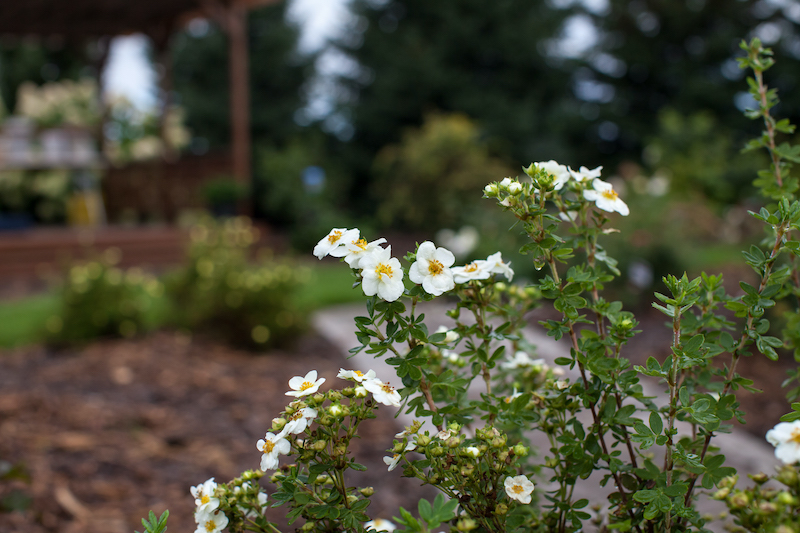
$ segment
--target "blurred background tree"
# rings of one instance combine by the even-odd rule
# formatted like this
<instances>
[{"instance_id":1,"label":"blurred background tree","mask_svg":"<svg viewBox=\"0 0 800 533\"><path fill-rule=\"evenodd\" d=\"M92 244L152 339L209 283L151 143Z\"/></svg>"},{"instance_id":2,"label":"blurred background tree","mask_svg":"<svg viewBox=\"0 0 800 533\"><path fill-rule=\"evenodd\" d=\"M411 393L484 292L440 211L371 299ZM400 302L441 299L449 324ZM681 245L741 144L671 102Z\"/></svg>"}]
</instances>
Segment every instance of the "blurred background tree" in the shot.
<instances>
[{"instance_id":1,"label":"blurred background tree","mask_svg":"<svg viewBox=\"0 0 800 533\"><path fill-rule=\"evenodd\" d=\"M314 55L299 53L297 49L299 29L286 19L287 2L281 2L249 11L248 26L250 62L251 117L252 137L254 145L265 142L282 145L302 130L294 119L294 114L304 103L304 86L313 72ZM197 20L173 38L174 89L179 96L179 102L187 112L186 124L193 133L195 150L228 146L230 138L230 123L227 37L221 29L205 21Z\"/></svg>"}]
</instances>

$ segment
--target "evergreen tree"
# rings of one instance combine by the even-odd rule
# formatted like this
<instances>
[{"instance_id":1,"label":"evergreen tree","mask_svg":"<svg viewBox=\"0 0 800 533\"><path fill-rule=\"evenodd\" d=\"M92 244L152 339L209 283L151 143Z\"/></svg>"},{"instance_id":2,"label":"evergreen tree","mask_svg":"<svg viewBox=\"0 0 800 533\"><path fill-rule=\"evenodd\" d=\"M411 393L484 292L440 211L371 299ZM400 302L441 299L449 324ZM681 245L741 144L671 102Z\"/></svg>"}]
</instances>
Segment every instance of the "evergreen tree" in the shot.
<instances>
[{"instance_id":1,"label":"evergreen tree","mask_svg":"<svg viewBox=\"0 0 800 533\"><path fill-rule=\"evenodd\" d=\"M303 105L302 88L312 72L314 57L297 53L298 28L285 20L286 3L282 2L250 11L248 15L248 27L250 62L251 125L254 144L261 142L283 144L300 129L294 121L294 113ZM227 35L220 29L211 25L206 32L192 32L190 28L176 36L173 49L174 87L187 114L187 125L196 137L205 138L211 147L227 146L230 141L230 121Z\"/></svg>"},{"instance_id":2,"label":"evergreen tree","mask_svg":"<svg viewBox=\"0 0 800 533\"><path fill-rule=\"evenodd\" d=\"M579 103L570 90L570 64L564 61L554 61L545 53L548 42L556 37L571 10L553 10L544 2L464 0L393 0L387 1L355 0L352 5L356 23L335 45L361 67L358 72L343 76L338 80L346 92L340 114L353 126L353 137L349 144L352 160L365 181L373 157L381 148L400 139L404 128L419 126L427 112L461 112L475 120L493 151L507 156L516 162L555 158L571 161L585 122L578 110Z\"/></svg>"}]
</instances>

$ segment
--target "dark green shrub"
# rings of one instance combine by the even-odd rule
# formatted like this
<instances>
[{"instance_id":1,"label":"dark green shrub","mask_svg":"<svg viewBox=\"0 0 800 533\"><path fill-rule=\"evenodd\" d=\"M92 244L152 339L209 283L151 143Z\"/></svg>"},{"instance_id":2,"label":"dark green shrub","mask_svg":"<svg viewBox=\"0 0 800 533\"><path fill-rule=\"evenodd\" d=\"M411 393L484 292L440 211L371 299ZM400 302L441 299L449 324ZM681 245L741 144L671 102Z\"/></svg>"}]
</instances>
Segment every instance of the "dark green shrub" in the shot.
<instances>
[{"instance_id":1,"label":"dark green shrub","mask_svg":"<svg viewBox=\"0 0 800 533\"><path fill-rule=\"evenodd\" d=\"M254 349L261 349L288 344L304 330L305 319L294 306L296 291L309 273L287 262L274 259L268 251L257 257L254 263L250 263L253 246L257 240L257 232L248 219L239 217L219 222L204 220L191 229L191 243L187 265L166 280L167 294L172 303L172 320L177 327L206 334L233 345Z\"/></svg>"},{"instance_id":2,"label":"dark green shrub","mask_svg":"<svg viewBox=\"0 0 800 533\"><path fill-rule=\"evenodd\" d=\"M46 340L49 345L59 346L84 343L100 337L131 337L145 330L146 316L154 302L163 292L163 286L157 279L138 268L123 270L115 266L119 253L107 252L96 260L72 265L67 272L63 284L59 290L59 311L46 321L47 334Z\"/></svg>"}]
</instances>

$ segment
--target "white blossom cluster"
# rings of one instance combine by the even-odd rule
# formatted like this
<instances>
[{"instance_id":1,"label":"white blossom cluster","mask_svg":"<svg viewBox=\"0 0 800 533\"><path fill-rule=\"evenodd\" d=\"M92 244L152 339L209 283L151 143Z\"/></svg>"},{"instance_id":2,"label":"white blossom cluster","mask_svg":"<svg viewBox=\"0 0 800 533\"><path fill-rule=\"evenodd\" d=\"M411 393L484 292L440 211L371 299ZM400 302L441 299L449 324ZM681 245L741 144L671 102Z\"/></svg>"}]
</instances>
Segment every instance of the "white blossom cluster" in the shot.
<instances>
[{"instance_id":1,"label":"white blossom cluster","mask_svg":"<svg viewBox=\"0 0 800 533\"><path fill-rule=\"evenodd\" d=\"M303 433L319 415L318 410L308 407L304 407L293 412L278 433L267 432L264 438L257 441L256 448L262 452L260 467L262 471L273 470L279 468L279 456L288 454L291 450L291 445L286 436ZM394 387L377 378L373 369L365 373L360 371L340 369L337 377L356 382L354 397L363 398L370 394L377 403L399 407L401 396ZM284 394L298 398L314 394L327 379L319 378L316 370L312 370L304 376L296 376L290 379L289 384L290 390ZM333 416L341 416L343 409L337 402L327 408L329 414Z\"/></svg>"},{"instance_id":2,"label":"white blossom cluster","mask_svg":"<svg viewBox=\"0 0 800 533\"><path fill-rule=\"evenodd\" d=\"M194 515L197 526L196 533L216 533L220 532L228 525L229 519L225 514L219 510L220 500L215 496L217 485L213 477L198 486L191 487L190 492L195 499L196 510Z\"/></svg>"},{"instance_id":3,"label":"white blossom cluster","mask_svg":"<svg viewBox=\"0 0 800 533\"><path fill-rule=\"evenodd\" d=\"M383 238L370 242L361 237L358 229L335 228L315 246L313 253L319 260L328 255L342 258L352 268L360 271L362 288L366 296L377 295L385 301L396 301L403 293L405 288L403 282L404 272L399 260L391 256L391 245L384 248L379 246L387 241ZM500 251L483 260L476 261L464 266L454 267L455 255L444 247L437 247L432 241L424 241L417 249L415 262L408 269L408 277L414 283L421 286L426 292L435 296L439 296L455 288L455 285L475 280L484 280L495 274L502 274L510 281L513 277L513 271L508 264L503 262Z\"/></svg>"},{"instance_id":4,"label":"white blossom cluster","mask_svg":"<svg viewBox=\"0 0 800 533\"><path fill-rule=\"evenodd\" d=\"M597 208L608 212L617 212L624 216L629 215L629 208L614 189L611 184L600 179L602 165L590 170L582 166L576 171L553 160L543 162L538 162L531 165L550 174L554 179L553 186L556 191L560 190L572 180L583 185L582 194L587 201L594 202ZM504 178L501 182L488 184L484 190L487 196L495 197L502 191L512 196L503 198L500 203L507 207L512 205L512 198L522 193L524 188L520 182L511 178ZM534 189L534 194L539 192Z\"/></svg>"}]
</instances>

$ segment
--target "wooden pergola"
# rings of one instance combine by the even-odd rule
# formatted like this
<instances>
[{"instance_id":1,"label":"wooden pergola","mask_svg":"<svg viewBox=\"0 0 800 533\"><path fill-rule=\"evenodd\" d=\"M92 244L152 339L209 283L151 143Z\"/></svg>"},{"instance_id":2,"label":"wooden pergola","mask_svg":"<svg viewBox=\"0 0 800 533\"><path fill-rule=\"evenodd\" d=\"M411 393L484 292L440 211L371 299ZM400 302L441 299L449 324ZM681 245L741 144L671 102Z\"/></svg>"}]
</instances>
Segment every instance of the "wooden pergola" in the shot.
<instances>
[{"instance_id":1,"label":"wooden pergola","mask_svg":"<svg viewBox=\"0 0 800 533\"><path fill-rule=\"evenodd\" d=\"M0 35L53 37L58 36L72 40L98 39L106 45L99 59L98 72L102 72L107 55L108 41L110 37L135 33L142 33L152 38L159 61L164 66L164 74L161 79L162 110L166 109L172 86L169 45L171 35L191 19L201 17L213 20L227 33L229 42L229 67L233 173L237 180L249 183L251 169L250 158L249 83L246 15L250 8L275 3L281 0L1 0L0 5Z\"/></svg>"}]
</instances>

